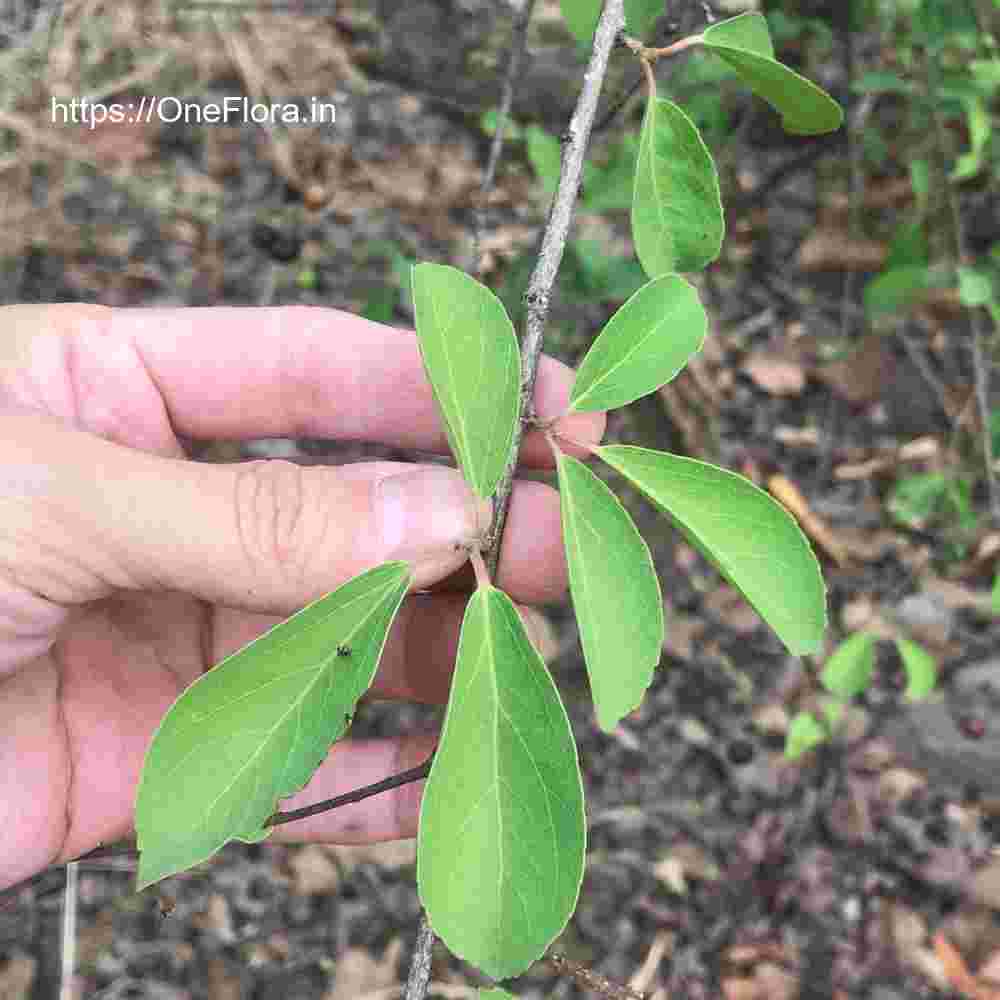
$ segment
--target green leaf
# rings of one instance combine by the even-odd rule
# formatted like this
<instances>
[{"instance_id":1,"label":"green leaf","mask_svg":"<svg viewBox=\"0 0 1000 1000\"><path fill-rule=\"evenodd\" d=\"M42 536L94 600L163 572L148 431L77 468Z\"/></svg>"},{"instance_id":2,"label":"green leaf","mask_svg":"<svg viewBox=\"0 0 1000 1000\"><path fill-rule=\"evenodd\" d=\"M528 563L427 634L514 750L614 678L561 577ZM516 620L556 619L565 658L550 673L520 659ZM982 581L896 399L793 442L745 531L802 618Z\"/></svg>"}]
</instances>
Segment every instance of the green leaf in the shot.
<instances>
[{"instance_id":1,"label":"green leaf","mask_svg":"<svg viewBox=\"0 0 1000 1000\"><path fill-rule=\"evenodd\" d=\"M290 617L221 662L184 691L163 718L147 752L136 801L135 822L140 852L137 890L208 859L229 840L259 841L271 831L263 825L276 808L276 801L302 788L346 729L358 699L370 686L389 628L410 584L410 570L405 562L388 562L360 575Z\"/></svg>"},{"instance_id":2,"label":"green leaf","mask_svg":"<svg viewBox=\"0 0 1000 1000\"><path fill-rule=\"evenodd\" d=\"M361 310L360 315L369 320L387 325L391 325L394 319L397 290L387 285L381 285L371 293Z\"/></svg>"},{"instance_id":3,"label":"green leaf","mask_svg":"<svg viewBox=\"0 0 1000 1000\"><path fill-rule=\"evenodd\" d=\"M870 686L874 663L874 651L875 637L869 633L858 632L853 634L841 643L828 659L820 678L822 685L831 693L847 699L863 692Z\"/></svg>"},{"instance_id":4,"label":"green leaf","mask_svg":"<svg viewBox=\"0 0 1000 1000\"><path fill-rule=\"evenodd\" d=\"M445 424L451 447L469 484L480 497L488 498L494 491L505 469L520 411L520 372L519 349L512 323L500 300L486 287L456 268L423 262L413 267L413 291L417 332L424 364Z\"/></svg>"},{"instance_id":5,"label":"green leaf","mask_svg":"<svg viewBox=\"0 0 1000 1000\"><path fill-rule=\"evenodd\" d=\"M866 312L872 315L892 313L916 304L923 299L928 292L936 288L947 287L951 281L942 273L923 266L908 266L885 271L868 282L864 289L863 298Z\"/></svg>"},{"instance_id":6,"label":"green leaf","mask_svg":"<svg viewBox=\"0 0 1000 1000\"><path fill-rule=\"evenodd\" d=\"M624 6L627 32L641 40L646 38L657 20L664 12L664 0L625 0Z\"/></svg>"},{"instance_id":7,"label":"green leaf","mask_svg":"<svg viewBox=\"0 0 1000 1000\"><path fill-rule=\"evenodd\" d=\"M528 156L534 170L547 193L554 194L558 186L561 168L561 145L558 139L538 126L532 125L526 131Z\"/></svg>"},{"instance_id":8,"label":"green leaf","mask_svg":"<svg viewBox=\"0 0 1000 1000\"><path fill-rule=\"evenodd\" d=\"M704 462L637 447L612 445L596 449L597 455L631 481L673 520L691 543L736 587L795 655L817 652L822 644L826 621L825 589L818 562L796 521L777 501L743 477Z\"/></svg>"},{"instance_id":9,"label":"green leaf","mask_svg":"<svg viewBox=\"0 0 1000 1000\"><path fill-rule=\"evenodd\" d=\"M610 149L606 163L600 164L589 160L584 166L584 181L581 193L580 210L589 213L600 213L608 211L626 211L631 209L634 179L638 150L638 135L630 132Z\"/></svg>"},{"instance_id":10,"label":"green leaf","mask_svg":"<svg viewBox=\"0 0 1000 1000\"><path fill-rule=\"evenodd\" d=\"M597 300L622 302L627 299L647 282L639 262L632 256L624 257L608 256L606 244L593 240L580 240L571 241L566 248L563 267L560 273L560 284L564 293L573 300L589 304Z\"/></svg>"},{"instance_id":11,"label":"green leaf","mask_svg":"<svg viewBox=\"0 0 1000 1000\"><path fill-rule=\"evenodd\" d=\"M991 97L994 90L1000 87L1000 59L994 58L992 59L975 59L970 61L969 67L977 83L983 88L984 96Z\"/></svg>"},{"instance_id":12,"label":"green leaf","mask_svg":"<svg viewBox=\"0 0 1000 1000\"><path fill-rule=\"evenodd\" d=\"M966 112L966 118L971 144L970 151L961 155L949 175L949 179L955 182L961 182L978 174L984 165L984 154L993 131L991 115L983 99L976 97L963 100Z\"/></svg>"},{"instance_id":13,"label":"green leaf","mask_svg":"<svg viewBox=\"0 0 1000 1000\"><path fill-rule=\"evenodd\" d=\"M908 680L905 696L908 700L917 700L925 697L933 691L937 680L937 670L935 658L922 646L904 637L897 637L895 641Z\"/></svg>"},{"instance_id":14,"label":"green leaf","mask_svg":"<svg viewBox=\"0 0 1000 1000\"><path fill-rule=\"evenodd\" d=\"M513 995L502 989L498 988L488 989L480 988L477 992L477 997L481 1000L513 1000Z\"/></svg>"},{"instance_id":15,"label":"green leaf","mask_svg":"<svg viewBox=\"0 0 1000 1000\"><path fill-rule=\"evenodd\" d=\"M570 398L570 411L603 411L623 406L653 391L673 378L701 348L706 334L708 321L695 288L676 274L667 274L645 284L615 313L590 348L577 371Z\"/></svg>"},{"instance_id":16,"label":"green leaf","mask_svg":"<svg viewBox=\"0 0 1000 1000\"><path fill-rule=\"evenodd\" d=\"M708 27L702 36L704 46L714 52L732 66L754 93L768 102L781 114L783 127L790 134L813 135L834 131L842 125L843 113L839 104L819 87L774 59L766 19L758 13L746 13Z\"/></svg>"},{"instance_id":17,"label":"green leaf","mask_svg":"<svg viewBox=\"0 0 1000 1000\"><path fill-rule=\"evenodd\" d=\"M828 729L832 731L833 727L839 723L845 712L846 703L836 698L823 699L820 706Z\"/></svg>"},{"instance_id":18,"label":"green leaf","mask_svg":"<svg viewBox=\"0 0 1000 1000\"><path fill-rule=\"evenodd\" d=\"M930 257L929 245L923 220L918 218L904 222L898 227L891 242L884 270L886 274L895 270L910 269L926 271Z\"/></svg>"},{"instance_id":19,"label":"green leaf","mask_svg":"<svg viewBox=\"0 0 1000 1000\"><path fill-rule=\"evenodd\" d=\"M1000 570L998 570L995 577L991 593L991 609L994 615L1000 615Z\"/></svg>"},{"instance_id":20,"label":"green leaf","mask_svg":"<svg viewBox=\"0 0 1000 1000\"><path fill-rule=\"evenodd\" d=\"M962 304L967 307L987 306L994 298L992 276L988 271L966 267L958 267L959 297Z\"/></svg>"},{"instance_id":21,"label":"green leaf","mask_svg":"<svg viewBox=\"0 0 1000 1000\"><path fill-rule=\"evenodd\" d=\"M637 256L651 279L673 271L696 271L718 257L724 233L724 220L717 173L713 160L694 124L680 108L667 100L651 98L647 105L640 137L631 218L632 233Z\"/></svg>"},{"instance_id":22,"label":"green leaf","mask_svg":"<svg viewBox=\"0 0 1000 1000\"><path fill-rule=\"evenodd\" d=\"M573 36L581 43L589 43L593 37L603 6L603 0L561 0L561 11ZM624 7L626 32L640 39L644 38L657 19L664 11L663 0L625 0Z\"/></svg>"},{"instance_id":23,"label":"green leaf","mask_svg":"<svg viewBox=\"0 0 1000 1000\"><path fill-rule=\"evenodd\" d=\"M582 462L560 452L557 458L563 531L571 591L598 721L601 728L609 732L640 703L660 659L664 636L663 605L659 582L648 547L630 517L612 491Z\"/></svg>"},{"instance_id":24,"label":"green leaf","mask_svg":"<svg viewBox=\"0 0 1000 1000\"><path fill-rule=\"evenodd\" d=\"M773 60L775 55L767 21L763 15L755 13L745 13L729 19L710 25L703 34L704 44L712 46L725 46Z\"/></svg>"},{"instance_id":25,"label":"green leaf","mask_svg":"<svg viewBox=\"0 0 1000 1000\"><path fill-rule=\"evenodd\" d=\"M561 0L561 11L569 29L576 40L581 43L588 43L593 38L602 8L603 0Z\"/></svg>"},{"instance_id":26,"label":"green leaf","mask_svg":"<svg viewBox=\"0 0 1000 1000\"><path fill-rule=\"evenodd\" d=\"M951 481L950 477L942 473L921 473L901 478L894 486L888 499L887 508L891 516L898 522L910 528L920 528L938 511L947 494Z\"/></svg>"},{"instance_id":27,"label":"green leaf","mask_svg":"<svg viewBox=\"0 0 1000 1000\"><path fill-rule=\"evenodd\" d=\"M930 164L926 159L918 158L910 161L909 168L911 183L917 202L917 211L919 215L925 215L928 209L931 185Z\"/></svg>"},{"instance_id":28,"label":"green leaf","mask_svg":"<svg viewBox=\"0 0 1000 1000\"><path fill-rule=\"evenodd\" d=\"M805 753L827 740L829 733L813 714L809 712L800 712L791 719L786 739L785 756L791 759L797 759Z\"/></svg>"},{"instance_id":29,"label":"green leaf","mask_svg":"<svg viewBox=\"0 0 1000 1000\"><path fill-rule=\"evenodd\" d=\"M892 72L884 71L870 71L861 74L851 87L852 91L859 94L880 93L888 93L908 96L915 90L914 85L909 81Z\"/></svg>"},{"instance_id":30,"label":"green leaf","mask_svg":"<svg viewBox=\"0 0 1000 1000\"><path fill-rule=\"evenodd\" d=\"M422 799L417 856L418 889L432 927L454 954L473 964L494 979L505 979L523 972L563 930L575 907L584 870L585 828L582 781L570 722L545 664L529 640L517 610L505 593L489 586L474 593L465 612L451 692L440 739Z\"/></svg>"}]
</instances>

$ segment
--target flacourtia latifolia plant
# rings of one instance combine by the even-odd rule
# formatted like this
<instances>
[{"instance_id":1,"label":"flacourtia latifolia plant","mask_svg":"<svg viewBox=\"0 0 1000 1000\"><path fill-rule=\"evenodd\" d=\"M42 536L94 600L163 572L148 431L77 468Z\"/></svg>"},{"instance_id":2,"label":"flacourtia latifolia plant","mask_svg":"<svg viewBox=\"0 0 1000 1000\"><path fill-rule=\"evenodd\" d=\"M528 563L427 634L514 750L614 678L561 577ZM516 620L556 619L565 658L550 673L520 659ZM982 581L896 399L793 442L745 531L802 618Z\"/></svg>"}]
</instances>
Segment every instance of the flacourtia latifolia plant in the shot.
<instances>
[{"instance_id":1,"label":"flacourtia latifolia plant","mask_svg":"<svg viewBox=\"0 0 1000 1000\"><path fill-rule=\"evenodd\" d=\"M573 914L583 876L586 833L583 789L575 744L563 703L510 598L493 583L480 552L471 552L478 582L465 611L449 701L422 802L417 849L417 884L431 927L452 951L496 980L516 976L542 955ZM372 682L390 627L411 583L410 566L397 560L372 567L228 657L189 687L166 713L148 749L134 810L140 858L138 889L205 860L232 839L253 842L267 838L278 801L303 787L349 724L359 699ZM842 110L825 92L775 60L765 18L745 13L662 50L625 38L645 72L646 106L635 166L631 220L635 253L650 280L625 302L596 338L577 371L567 412L602 411L627 405L671 380L702 346L708 322L695 287L679 274L704 268L720 253L724 227L716 167L693 122L680 107L657 95L652 65L658 59L693 46L728 63L751 89L777 109L788 132L817 135L840 127ZM819 652L826 623L825 591L819 565L796 521L770 495L735 473L698 460L639 447L607 444L589 450L646 495L761 615L793 655ZM665 629L660 586L648 547L616 495L585 463L565 453L558 418L544 428L556 462L571 593L598 723L608 731L640 703L660 658ZM492 498L510 470L524 424L521 349L509 316L493 291L455 267L421 262L412 271L412 289L421 354L458 467L477 495ZM562 0L575 33L593 33L602 3ZM629 30L640 35L663 5L633 1L625 5Z\"/></svg>"}]
</instances>

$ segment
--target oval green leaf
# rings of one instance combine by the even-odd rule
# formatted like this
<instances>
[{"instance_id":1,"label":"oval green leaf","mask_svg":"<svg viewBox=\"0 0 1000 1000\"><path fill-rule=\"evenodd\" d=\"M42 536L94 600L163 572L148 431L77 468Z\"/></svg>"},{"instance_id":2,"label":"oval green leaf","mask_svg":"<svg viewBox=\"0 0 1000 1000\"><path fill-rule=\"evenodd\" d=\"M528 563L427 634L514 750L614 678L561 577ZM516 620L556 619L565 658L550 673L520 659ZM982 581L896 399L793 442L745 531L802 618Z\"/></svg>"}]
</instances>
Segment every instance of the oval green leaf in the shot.
<instances>
[{"instance_id":1,"label":"oval green leaf","mask_svg":"<svg viewBox=\"0 0 1000 1000\"><path fill-rule=\"evenodd\" d=\"M445 424L451 448L469 484L481 498L491 496L503 474L520 414L520 363L518 343L512 323L500 300L486 287L457 268L423 262L412 269L412 279L416 327L424 365Z\"/></svg>"},{"instance_id":2,"label":"oval green leaf","mask_svg":"<svg viewBox=\"0 0 1000 1000\"><path fill-rule=\"evenodd\" d=\"M825 741L828 736L828 731L823 725L812 713L803 711L796 714L791 720L786 738L785 756L790 759L796 759Z\"/></svg>"},{"instance_id":3,"label":"oval green leaf","mask_svg":"<svg viewBox=\"0 0 1000 1000\"><path fill-rule=\"evenodd\" d=\"M775 60L765 17L756 13L744 13L735 18L710 26L702 35L703 44L725 61L734 69L753 92L773 106L782 117L782 125L787 133L802 135L816 135L836 130L843 124L843 113L839 104L817 85Z\"/></svg>"},{"instance_id":4,"label":"oval green leaf","mask_svg":"<svg viewBox=\"0 0 1000 1000\"><path fill-rule=\"evenodd\" d=\"M452 952L498 980L523 972L563 930L575 907L584 870L585 830L582 781L573 736L565 710L543 660L531 644L518 613L507 595L491 586L478 590L469 601L462 625L455 672L442 732L422 799L418 840L417 869L419 893L432 927Z\"/></svg>"},{"instance_id":5,"label":"oval green leaf","mask_svg":"<svg viewBox=\"0 0 1000 1000\"><path fill-rule=\"evenodd\" d=\"M851 635L840 644L829 657L820 677L821 684L830 692L842 698L848 699L862 693L870 686L874 663L874 651L875 637L869 633L859 632Z\"/></svg>"},{"instance_id":6,"label":"oval green leaf","mask_svg":"<svg viewBox=\"0 0 1000 1000\"><path fill-rule=\"evenodd\" d=\"M701 348L707 331L707 317L696 290L689 282L675 274L666 274L647 283L632 295L612 317L590 348L577 371L570 399L570 411L603 411L623 406L653 391L671 380Z\"/></svg>"},{"instance_id":7,"label":"oval green leaf","mask_svg":"<svg viewBox=\"0 0 1000 1000\"><path fill-rule=\"evenodd\" d=\"M705 462L633 446L608 445L595 450L599 457L626 477L670 517L686 537L751 604L793 654L815 653L821 648L826 622L825 588L817 559L795 519L772 497L741 476Z\"/></svg>"},{"instance_id":8,"label":"oval green leaf","mask_svg":"<svg viewBox=\"0 0 1000 1000\"><path fill-rule=\"evenodd\" d=\"M658 577L648 548L631 518L612 491L581 461L561 453L557 457L563 532L573 601L599 726L609 732L640 703L660 659L664 635L663 604Z\"/></svg>"},{"instance_id":9,"label":"oval green leaf","mask_svg":"<svg viewBox=\"0 0 1000 1000\"><path fill-rule=\"evenodd\" d=\"M405 562L388 562L360 575L290 617L221 662L184 691L162 719L146 755L135 807L135 824L140 852L137 890L208 859L229 840L259 841L271 831L263 825L276 809L277 801L302 788L346 729L359 697L369 688L390 627L410 584L410 570Z\"/></svg>"},{"instance_id":10,"label":"oval green leaf","mask_svg":"<svg viewBox=\"0 0 1000 1000\"><path fill-rule=\"evenodd\" d=\"M934 657L924 647L900 635L895 641L907 678L907 685L904 695L908 700L919 700L933 692L937 679L937 666Z\"/></svg>"},{"instance_id":11,"label":"oval green leaf","mask_svg":"<svg viewBox=\"0 0 1000 1000\"><path fill-rule=\"evenodd\" d=\"M724 219L717 173L714 162L694 123L679 107L664 99L651 98L647 105L640 137L631 216L631 225L636 254L650 279L670 272L699 270L716 258L720 252L724 231Z\"/></svg>"}]
</instances>

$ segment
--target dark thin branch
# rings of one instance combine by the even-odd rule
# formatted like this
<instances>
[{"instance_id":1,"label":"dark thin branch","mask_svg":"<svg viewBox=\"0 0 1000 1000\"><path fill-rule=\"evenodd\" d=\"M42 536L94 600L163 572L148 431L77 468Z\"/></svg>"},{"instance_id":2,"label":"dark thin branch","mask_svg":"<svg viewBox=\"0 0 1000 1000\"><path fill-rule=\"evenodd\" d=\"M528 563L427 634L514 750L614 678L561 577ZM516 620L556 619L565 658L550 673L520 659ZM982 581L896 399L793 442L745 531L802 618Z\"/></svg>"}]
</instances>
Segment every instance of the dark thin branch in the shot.
<instances>
[{"instance_id":1,"label":"dark thin branch","mask_svg":"<svg viewBox=\"0 0 1000 1000\"><path fill-rule=\"evenodd\" d=\"M305 818L346 805L358 802L367 798L406 784L426 778L429 773L434 753L419 765L372 784L355 789L350 792L304 807L286 812L276 812L264 822L264 826L277 826Z\"/></svg>"},{"instance_id":2,"label":"dark thin branch","mask_svg":"<svg viewBox=\"0 0 1000 1000\"><path fill-rule=\"evenodd\" d=\"M583 989L597 993L612 1000L646 1000L646 994L638 992L623 984L616 983L580 964L557 953L550 953L545 959L559 974L572 977Z\"/></svg>"},{"instance_id":3,"label":"dark thin branch","mask_svg":"<svg viewBox=\"0 0 1000 1000\"><path fill-rule=\"evenodd\" d=\"M1000 492L993 464L994 460L990 423L989 378L983 347L988 335L984 322L984 310L980 307L967 308L971 332L970 350L974 374L975 397L981 426L980 435L989 498L990 514L995 524L1000 524ZM929 51L925 53L926 87L939 157L942 161L947 153L945 129L938 107L938 69L936 52ZM954 247L958 266L967 265L971 258L968 248L958 195L953 182L945 176L944 183L951 220Z\"/></svg>"},{"instance_id":4,"label":"dark thin branch","mask_svg":"<svg viewBox=\"0 0 1000 1000\"><path fill-rule=\"evenodd\" d=\"M563 149L559 182L543 235L539 257L525 294L526 316L521 346L521 424L516 430L505 473L494 499L494 514L485 555L491 578L495 578L523 430L535 422L533 394L551 294L568 236L583 170L583 164L612 47L624 24L623 0L606 0L596 31L590 59L584 77L583 85L567 131Z\"/></svg>"},{"instance_id":5,"label":"dark thin branch","mask_svg":"<svg viewBox=\"0 0 1000 1000\"><path fill-rule=\"evenodd\" d=\"M486 201L494 185L496 172L503 146L504 132L509 119L514 97L515 83L519 76L527 44L528 28L537 0L526 0L513 26L511 45L504 77L500 107L486 167L478 195L477 203L474 213L474 225L472 247L472 260L469 269L481 275L480 249L485 222Z\"/></svg>"}]
</instances>

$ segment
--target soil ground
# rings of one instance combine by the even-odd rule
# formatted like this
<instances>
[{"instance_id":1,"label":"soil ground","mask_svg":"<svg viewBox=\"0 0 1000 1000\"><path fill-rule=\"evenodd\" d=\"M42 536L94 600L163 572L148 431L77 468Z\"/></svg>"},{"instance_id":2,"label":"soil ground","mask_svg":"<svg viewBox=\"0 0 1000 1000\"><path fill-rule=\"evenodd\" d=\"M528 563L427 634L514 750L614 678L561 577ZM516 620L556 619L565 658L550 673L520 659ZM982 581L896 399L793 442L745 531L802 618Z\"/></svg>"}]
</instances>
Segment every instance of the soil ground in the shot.
<instances>
[{"instance_id":1,"label":"soil ground","mask_svg":"<svg viewBox=\"0 0 1000 1000\"><path fill-rule=\"evenodd\" d=\"M729 230L722 258L696 279L713 323L703 354L668 387L610 418L607 439L675 451L738 470L797 506L825 569L833 644L862 627L880 636L874 686L851 707L838 739L794 762L782 754L790 717L817 704L816 666L790 657L756 615L640 497L614 482L652 550L663 584L668 636L661 667L642 706L609 736L594 721L570 605L546 608L558 639L551 667L569 710L584 772L589 825L587 871L576 914L553 950L653 997L756 998L1000 997L1000 862L994 845L1000 825L1000 633L987 599L999 536L987 513L974 413L967 317L949 294L885 321L869 323L861 307L864 284L881 268L896 220L913 208L901 108L890 100L867 109L867 127L885 138L873 152L857 126L824 141L784 138L765 106L672 67L661 76L662 93L709 105L706 130L720 165ZM98 1L66 5L63 26L43 40L45 7L28 6L0 52L0 127L11 149L1 167L0 301L85 301L129 306L306 303L360 311L407 328L413 321L401 279L406 259L459 263L467 249L488 141L480 117L497 103L514 10L485 0L344 3L333 14L178 12L137 0L118 8ZM399 995L419 917L412 842L363 848L232 845L197 870L135 896L132 859L80 865L77 996L107 998L341 1000ZM233 96L335 100L336 125L315 129L147 124L69 131L44 117L51 97L87 93L108 100L177 93L205 103ZM545 350L573 364L622 300L586 272L599 259L629 275L628 211L581 214L557 292ZM64 872L57 869L0 907L0 997L38 1000L59 995ZM520 141L508 142L484 217L484 276L514 310L549 202ZM514 119L559 133L569 118L583 66L553 3L539 3L514 98ZM928 471L969 480L973 524L948 515L905 527L888 510L898 481ZM415 455L376 447L266 441L190 443L193 457L211 462L280 455L314 463ZM618 49L601 107L622 107L594 137L595 158L608 157L642 117L635 65ZM825 48L798 39L783 53L840 98L850 94L844 36L833 23ZM940 693L916 706L903 700L897 636L918 640L937 660ZM438 724L438 709L371 702L360 709L353 727L363 737ZM519 996L568 998L590 994L543 962L509 987ZM480 978L438 946L431 996L471 996ZM878 37L858 36L851 43L872 69L884 58ZM702 4L675 5L691 31L705 22ZM984 212L973 191L961 196L970 217Z\"/></svg>"}]
</instances>

